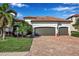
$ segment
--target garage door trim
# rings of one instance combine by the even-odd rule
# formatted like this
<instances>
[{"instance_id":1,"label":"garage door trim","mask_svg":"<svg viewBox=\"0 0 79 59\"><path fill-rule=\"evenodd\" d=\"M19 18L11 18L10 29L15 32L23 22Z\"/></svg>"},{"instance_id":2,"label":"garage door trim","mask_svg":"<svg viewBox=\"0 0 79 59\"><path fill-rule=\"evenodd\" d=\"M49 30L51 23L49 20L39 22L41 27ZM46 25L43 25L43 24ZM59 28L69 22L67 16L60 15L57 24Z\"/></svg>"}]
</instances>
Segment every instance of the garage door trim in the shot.
<instances>
[{"instance_id":1,"label":"garage door trim","mask_svg":"<svg viewBox=\"0 0 79 59\"><path fill-rule=\"evenodd\" d=\"M35 29L35 34L37 30L36 29L39 29L39 30L38 30L39 32L38 33L40 33L40 31L39 30L40 30L39 28L42 28L42 29L44 28L45 29L46 28L46 29L50 29L50 30L45 30L48 31L47 33L45 32L46 35L48 36L48 35L54 35L55 36L55 31L57 31L55 30L55 27L36 27L34 28ZM43 35L41 30L41 34ZM50 33L49 31L52 30ZM50 29L51 28L51 29ZM53 30L54 30L54 31ZM44 33L44 32L43 33ZM48 34L48 35L47 34Z\"/></svg>"},{"instance_id":2,"label":"garage door trim","mask_svg":"<svg viewBox=\"0 0 79 59\"><path fill-rule=\"evenodd\" d=\"M68 27L59 27L58 34L61 35L68 35ZM65 31L65 29L66 29L66 30Z\"/></svg>"}]
</instances>

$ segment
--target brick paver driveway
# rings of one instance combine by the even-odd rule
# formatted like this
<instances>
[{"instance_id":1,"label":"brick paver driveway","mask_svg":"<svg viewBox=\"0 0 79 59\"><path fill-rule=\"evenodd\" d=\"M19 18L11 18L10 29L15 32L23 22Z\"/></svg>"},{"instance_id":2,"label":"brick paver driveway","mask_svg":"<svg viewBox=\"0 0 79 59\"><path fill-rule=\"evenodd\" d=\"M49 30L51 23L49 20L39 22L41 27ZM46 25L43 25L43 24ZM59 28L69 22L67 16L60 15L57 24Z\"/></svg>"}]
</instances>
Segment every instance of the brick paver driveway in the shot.
<instances>
[{"instance_id":1,"label":"brick paver driveway","mask_svg":"<svg viewBox=\"0 0 79 59\"><path fill-rule=\"evenodd\" d=\"M34 56L34 55L37 56L69 56L69 55L73 56L78 55L79 57L79 38L75 37L67 36L57 36L59 37L53 36L39 36L41 37L37 37L33 39L33 43L31 47L31 49L29 55Z\"/></svg>"}]
</instances>

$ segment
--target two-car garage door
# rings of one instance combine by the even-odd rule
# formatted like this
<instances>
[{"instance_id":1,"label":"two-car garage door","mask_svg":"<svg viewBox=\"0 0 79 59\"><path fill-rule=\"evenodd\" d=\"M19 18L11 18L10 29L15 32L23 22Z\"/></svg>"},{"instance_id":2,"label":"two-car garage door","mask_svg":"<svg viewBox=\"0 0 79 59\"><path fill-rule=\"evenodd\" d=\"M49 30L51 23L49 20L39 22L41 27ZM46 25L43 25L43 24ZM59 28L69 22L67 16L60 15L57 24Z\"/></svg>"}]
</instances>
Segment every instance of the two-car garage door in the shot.
<instances>
[{"instance_id":1,"label":"two-car garage door","mask_svg":"<svg viewBox=\"0 0 79 59\"><path fill-rule=\"evenodd\" d=\"M44 35L48 36L51 35L55 35L55 27L38 27L40 28L35 28L35 33L39 35Z\"/></svg>"},{"instance_id":2,"label":"two-car garage door","mask_svg":"<svg viewBox=\"0 0 79 59\"><path fill-rule=\"evenodd\" d=\"M50 36L55 36L55 27L37 27L39 28L35 28L35 33L39 35L47 36L52 35ZM60 27L58 31L58 35L68 35L68 27Z\"/></svg>"}]
</instances>

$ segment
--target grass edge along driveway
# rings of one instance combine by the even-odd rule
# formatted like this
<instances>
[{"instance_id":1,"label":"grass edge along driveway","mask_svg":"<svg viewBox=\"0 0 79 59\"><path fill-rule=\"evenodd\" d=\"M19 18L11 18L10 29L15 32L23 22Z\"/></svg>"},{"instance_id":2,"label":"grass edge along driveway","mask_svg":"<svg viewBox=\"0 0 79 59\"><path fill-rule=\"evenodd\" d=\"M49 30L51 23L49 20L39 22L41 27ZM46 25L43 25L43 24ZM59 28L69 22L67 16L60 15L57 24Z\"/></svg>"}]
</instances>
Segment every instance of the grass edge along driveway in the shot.
<instances>
[{"instance_id":1,"label":"grass edge along driveway","mask_svg":"<svg viewBox=\"0 0 79 59\"><path fill-rule=\"evenodd\" d=\"M6 37L6 39L5 40L1 40L1 37L0 40L0 52L16 52L29 51L31 47L32 43L32 38L20 38L10 37Z\"/></svg>"}]
</instances>

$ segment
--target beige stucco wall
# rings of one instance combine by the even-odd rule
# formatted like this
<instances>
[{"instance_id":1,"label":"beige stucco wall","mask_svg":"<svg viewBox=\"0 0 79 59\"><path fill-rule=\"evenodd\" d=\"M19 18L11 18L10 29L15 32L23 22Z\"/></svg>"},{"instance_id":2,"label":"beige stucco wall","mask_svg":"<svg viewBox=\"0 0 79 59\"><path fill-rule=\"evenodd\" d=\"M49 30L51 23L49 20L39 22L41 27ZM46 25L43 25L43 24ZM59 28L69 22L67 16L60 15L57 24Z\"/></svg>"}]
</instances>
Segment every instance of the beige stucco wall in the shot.
<instances>
[{"instance_id":1,"label":"beige stucco wall","mask_svg":"<svg viewBox=\"0 0 79 59\"><path fill-rule=\"evenodd\" d=\"M33 29L37 27L55 27L55 32L57 35L58 31L57 27L61 27L68 27L68 32L70 36L71 34L70 23L60 22L60 24L59 26L58 25L59 22L31 22L31 19L25 19L25 21L26 21L30 24L32 24L33 28ZM33 31L34 33L34 30Z\"/></svg>"},{"instance_id":2,"label":"beige stucco wall","mask_svg":"<svg viewBox=\"0 0 79 59\"><path fill-rule=\"evenodd\" d=\"M57 23L55 22L32 22L32 24L34 28L37 27L57 27Z\"/></svg>"},{"instance_id":3,"label":"beige stucco wall","mask_svg":"<svg viewBox=\"0 0 79 59\"><path fill-rule=\"evenodd\" d=\"M75 25L76 21L79 17L72 17L67 20L72 20L71 24L70 22L71 26L70 24L70 30L72 31L76 31L78 30L74 28L73 25L74 23Z\"/></svg>"},{"instance_id":4,"label":"beige stucco wall","mask_svg":"<svg viewBox=\"0 0 79 59\"><path fill-rule=\"evenodd\" d=\"M68 23L60 22L60 24L59 26L58 25L59 22L32 22L33 28L38 27L55 27L55 32L57 36L58 31L57 27L61 27L68 27L68 31L69 35L71 35L70 24Z\"/></svg>"}]
</instances>

